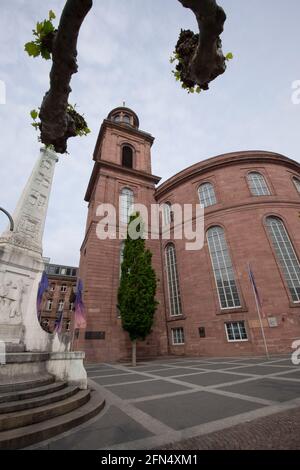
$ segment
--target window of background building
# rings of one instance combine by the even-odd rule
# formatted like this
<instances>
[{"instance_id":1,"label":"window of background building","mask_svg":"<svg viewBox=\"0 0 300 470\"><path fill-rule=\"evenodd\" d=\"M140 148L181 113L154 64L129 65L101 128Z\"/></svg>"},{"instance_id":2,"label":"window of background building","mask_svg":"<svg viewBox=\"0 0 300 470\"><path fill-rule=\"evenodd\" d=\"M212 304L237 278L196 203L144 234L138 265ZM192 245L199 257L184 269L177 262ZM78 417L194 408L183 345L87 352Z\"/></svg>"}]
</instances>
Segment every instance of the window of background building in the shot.
<instances>
[{"instance_id":1,"label":"window of background building","mask_svg":"<svg viewBox=\"0 0 300 470\"><path fill-rule=\"evenodd\" d=\"M178 273L177 266L176 251L173 243L167 245L165 252L168 284L169 299L170 309L170 316L178 316L182 314L181 298L180 291Z\"/></svg>"},{"instance_id":2,"label":"window of background building","mask_svg":"<svg viewBox=\"0 0 300 470\"><path fill-rule=\"evenodd\" d=\"M271 216L266 219L266 223L268 231L270 237L278 260L283 273L293 301L296 303L300 302L300 266L298 257L294 249L286 229L283 222L280 218Z\"/></svg>"},{"instance_id":3,"label":"window of background building","mask_svg":"<svg viewBox=\"0 0 300 470\"><path fill-rule=\"evenodd\" d=\"M239 321L237 322L230 322L225 324L225 328L228 342L245 341L249 340L248 339L244 321Z\"/></svg>"},{"instance_id":4,"label":"window of background building","mask_svg":"<svg viewBox=\"0 0 300 470\"><path fill-rule=\"evenodd\" d=\"M58 303L58 312L62 312L64 308L64 300L60 300Z\"/></svg>"},{"instance_id":5,"label":"window of background building","mask_svg":"<svg viewBox=\"0 0 300 470\"><path fill-rule=\"evenodd\" d=\"M70 331L70 325L71 321L69 319L66 323L66 331Z\"/></svg>"},{"instance_id":6,"label":"window of background building","mask_svg":"<svg viewBox=\"0 0 300 470\"><path fill-rule=\"evenodd\" d=\"M215 192L213 185L210 183L204 183L199 187L198 191L200 203L204 206L204 208L214 205L217 203Z\"/></svg>"},{"instance_id":7,"label":"window of background building","mask_svg":"<svg viewBox=\"0 0 300 470\"><path fill-rule=\"evenodd\" d=\"M50 287L50 291L53 292L55 291L55 284L51 284Z\"/></svg>"},{"instance_id":8,"label":"window of background building","mask_svg":"<svg viewBox=\"0 0 300 470\"><path fill-rule=\"evenodd\" d=\"M47 302L46 306L46 310L49 311L53 310L52 309L53 302L52 299L49 299Z\"/></svg>"},{"instance_id":9,"label":"window of background building","mask_svg":"<svg viewBox=\"0 0 300 470\"><path fill-rule=\"evenodd\" d=\"M261 196L270 195L270 191L263 175L257 172L250 172L247 177L250 191L253 196Z\"/></svg>"},{"instance_id":10,"label":"window of background building","mask_svg":"<svg viewBox=\"0 0 300 470\"><path fill-rule=\"evenodd\" d=\"M296 177L294 177L293 180L295 186L299 194L300 194L300 179L299 179Z\"/></svg>"},{"instance_id":11,"label":"window of background building","mask_svg":"<svg viewBox=\"0 0 300 470\"><path fill-rule=\"evenodd\" d=\"M228 309L241 307L241 304L238 292L232 263L225 237L224 229L219 226L211 227L207 232L207 238L211 260L221 309Z\"/></svg>"},{"instance_id":12,"label":"window of background building","mask_svg":"<svg viewBox=\"0 0 300 470\"><path fill-rule=\"evenodd\" d=\"M70 302L69 310L72 311L73 311L74 307L74 302Z\"/></svg>"},{"instance_id":13,"label":"window of background building","mask_svg":"<svg viewBox=\"0 0 300 470\"><path fill-rule=\"evenodd\" d=\"M67 286L68 285L65 284L61 285L61 289L59 290L63 293L67 292Z\"/></svg>"},{"instance_id":14,"label":"window of background building","mask_svg":"<svg viewBox=\"0 0 300 470\"><path fill-rule=\"evenodd\" d=\"M125 114L124 116L123 114L123 122L127 124L131 124L131 120L129 115Z\"/></svg>"},{"instance_id":15,"label":"window of background building","mask_svg":"<svg viewBox=\"0 0 300 470\"><path fill-rule=\"evenodd\" d=\"M128 224L133 204L134 204L134 194L132 190L128 188L123 188L121 192L120 200L121 208L121 222L125 224Z\"/></svg>"},{"instance_id":16,"label":"window of background building","mask_svg":"<svg viewBox=\"0 0 300 470\"><path fill-rule=\"evenodd\" d=\"M185 343L184 334L184 330L181 326L180 328L172 328L172 341L173 345L177 345L181 344L181 345Z\"/></svg>"}]
</instances>

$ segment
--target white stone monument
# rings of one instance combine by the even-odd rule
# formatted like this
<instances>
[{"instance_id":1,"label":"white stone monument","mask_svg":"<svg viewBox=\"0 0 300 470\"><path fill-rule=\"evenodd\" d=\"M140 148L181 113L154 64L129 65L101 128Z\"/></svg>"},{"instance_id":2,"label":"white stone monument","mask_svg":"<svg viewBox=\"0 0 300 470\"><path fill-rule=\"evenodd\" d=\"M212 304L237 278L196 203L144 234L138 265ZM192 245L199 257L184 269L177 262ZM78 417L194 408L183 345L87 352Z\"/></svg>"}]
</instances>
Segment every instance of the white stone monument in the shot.
<instances>
[{"instance_id":1,"label":"white stone monument","mask_svg":"<svg viewBox=\"0 0 300 470\"><path fill-rule=\"evenodd\" d=\"M52 354L48 363L49 368L58 378L62 372L64 378L68 378L68 369L72 369L77 377L81 377L81 384L86 380L86 373L82 365L83 353L69 353L70 343L61 341L58 335L50 335L43 330L38 321L36 304L38 288L44 268L44 264L42 256L42 241L49 200L55 167L58 160L57 153L42 147L39 158L23 191L13 216L14 228L12 232L8 229L0 236L0 341L5 343L8 351L13 351L16 355L18 351L35 352Z\"/></svg>"}]
</instances>

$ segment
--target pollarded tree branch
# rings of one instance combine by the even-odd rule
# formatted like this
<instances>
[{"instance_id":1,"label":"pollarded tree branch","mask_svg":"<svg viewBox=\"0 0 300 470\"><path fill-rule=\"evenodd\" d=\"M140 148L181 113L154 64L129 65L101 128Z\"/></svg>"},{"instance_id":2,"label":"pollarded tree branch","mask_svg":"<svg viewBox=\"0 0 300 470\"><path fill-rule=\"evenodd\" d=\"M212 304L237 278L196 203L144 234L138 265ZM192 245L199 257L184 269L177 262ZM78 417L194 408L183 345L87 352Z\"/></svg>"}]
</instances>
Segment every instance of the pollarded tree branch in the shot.
<instances>
[{"instance_id":1,"label":"pollarded tree branch","mask_svg":"<svg viewBox=\"0 0 300 470\"><path fill-rule=\"evenodd\" d=\"M67 149L67 139L76 135L75 124L73 119L67 112L68 100L71 89L70 84L72 75L78 71L77 62L77 43L79 31L83 21L93 5L93 0L67 0L66 4L62 13L58 29L54 37L52 47L52 57L53 63L50 75L50 89L45 95L42 103L40 112L41 128L41 141L46 145L53 145L57 153L65 153Z\"/></svg>"},{"instance_id":2,"label":"pollarded tree branch","mask_svg":"<svg viewBox=\"0 0 300 470\"><path fill-rule=\"evenodd\" d=\"M220 36L223 31L226 19L226 15L223 9L217 4L216 0L179 0L183 6L192 10L196 17L199 27L199 37L197 34L195 46L195 34L193 42L188 34L187 38L181 35L178 45L181 53L185 53L189 56L183 57L185 81L196 84L203 89L207 89L210 82L226 71L226 65L225 58L222 51L222 44Z\"/></svg>"}]
</instances>

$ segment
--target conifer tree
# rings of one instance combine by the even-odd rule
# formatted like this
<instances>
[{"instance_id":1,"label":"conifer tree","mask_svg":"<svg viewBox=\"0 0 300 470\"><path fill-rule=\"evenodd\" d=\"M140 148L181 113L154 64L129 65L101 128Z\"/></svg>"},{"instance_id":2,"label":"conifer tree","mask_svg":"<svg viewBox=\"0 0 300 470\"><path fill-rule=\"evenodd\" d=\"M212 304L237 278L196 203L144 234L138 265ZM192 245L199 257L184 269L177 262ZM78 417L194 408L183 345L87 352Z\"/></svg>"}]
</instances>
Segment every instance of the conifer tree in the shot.
<instances>
[{"instance_id":1,"label":"conifer tree","mask_svg":"<svg viewBox=\"0 0 300 470\"><path fill-rule=\"evenodd\" d=\"M152 266L152 253L145 246L145 241L143 237L143 222L139 214L138 212L130 217L124 249L123 262L121 268L121 277L118 295L118 307L120 312L123 329L128 332L132 345L132 365L136 367L136 344L137 340L145 340L151 331L157 304L155 297L157 283L156 274Z\"/></svg>"}]
</instances>

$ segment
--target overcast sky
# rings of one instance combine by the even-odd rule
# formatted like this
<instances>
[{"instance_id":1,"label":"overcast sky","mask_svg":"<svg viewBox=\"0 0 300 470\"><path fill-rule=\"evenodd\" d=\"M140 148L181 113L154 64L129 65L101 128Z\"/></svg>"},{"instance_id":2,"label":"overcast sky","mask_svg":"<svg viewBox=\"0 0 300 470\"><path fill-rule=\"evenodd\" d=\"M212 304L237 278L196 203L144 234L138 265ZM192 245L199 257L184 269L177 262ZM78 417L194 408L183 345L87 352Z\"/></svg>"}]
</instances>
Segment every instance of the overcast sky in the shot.
<instances>
[{"instance_id":1,"label":"overcast sky","mask_svg":"<svg viewBox=\"0 0 300 470\"><path fill-rule=\"evenodd\" d=\"M300 0L219 0L228 16L223 35L223 50L234 54L234 60L229 63L228 70L211 85L210 91L190 96L175 82L169 60L181 28L197 30L194 15L176 0L94 0L94 5L81 30L79 41L79 73L73 77L70 102L77 104L86 117L92 132L87 138L76 138L69 141L69 156L61 156L56 170L44 238L44 256L49 256L53 262L77 265L79 258L79 250L84 234L87 209L84 196L92 168L92 155L100 125L111 109L125 102L139 115L141 128L156 137L152 153L153 172L164 180L186 167L204 159L223 153L240 150L272 150L300 161L299 140L300 105L291 104L292 82L300 79ZM31 31L37 21L45 18L51 8L59 15L64 4L63 0L1 0L0 33L1 80L7 84L7 103L0 106L0 125L1 131L0 160L1 164L0 205L12 212L39 153L39 144L34 130L30 125L29 110L39 107L43 95L48 88L48 78L51 62L29 58L23 51L24 43L32 39ZM4 216L0 216L0 232L5 228L6 222Z\"/></svg>"}]
</instances>

